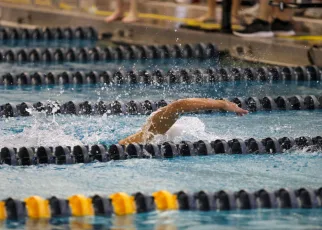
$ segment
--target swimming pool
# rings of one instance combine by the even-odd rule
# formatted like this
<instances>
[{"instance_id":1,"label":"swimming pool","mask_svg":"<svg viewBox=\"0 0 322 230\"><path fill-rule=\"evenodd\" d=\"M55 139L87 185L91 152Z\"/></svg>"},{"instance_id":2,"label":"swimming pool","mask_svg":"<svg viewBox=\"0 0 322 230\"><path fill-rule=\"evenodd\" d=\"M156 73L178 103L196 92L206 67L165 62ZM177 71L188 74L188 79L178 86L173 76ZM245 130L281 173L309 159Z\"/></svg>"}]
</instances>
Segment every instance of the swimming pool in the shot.
<instances>
[{"instance_id":1,"label":"swimming pool","mask_svg":"<svg viewBox=\"0 0 322 230\"><path fill-rule=\"evenodd\" d=\"M222 155L183 157L168 159L132 159L124 161L112 161L105 163L98 162L89 164L22 166L14 167L6 165L0 165L1 186L0 195L3 199L10 196L20 199L33 195L48 197L53 195L63 198L80 193L86 195L102 194L106 195L121 191L131 194L139 191L150 194L156 191L165 189L171 192L185 191L196 192L201 190L214 191L225 189L236 191L243 189L253 191L263 188L274 190L282 187L297 188L303 187L320 188L322 176L318 173L322 162L320 151L308 153L304 150L295 149L288 153L273 155ZM145 100L170 100L189 97L218 97L292 95L322 95L320 82L290 82L224 82L213 84L193 85L177 84L173 85L149 86L143 84L135 85L88 85L22 86L0 86L0 104L11 102L36 102L46 100L52 100L64 102L71 100L79 101ZM209 212L170 211L166 212L155 212L122 217L95 217L62 219L47 221L26 220L26 225L12 221L1 223L6 227L33 229L40 226L58 226L63 228L104 229L108 228L135 229L213 229L217 227L227 229L251 229L294 228L305 229L320 228L322 224L320 217L322 213L321 209L303 210L274 210L257 210ZM139 129L146 119L146 115L79 116L65 115L49 116L34 112L33 117L0 118L0 147L45 146L67 145L72 146L80 144L92 145L98 143L110 145ZM291 111L257 112L241 118L231 114L204 114L184 116L178 121L187 131L176 137L160 137L160 141L171 140L177 142L184 140L207 140L239 138L247 138L316 136L320 135L322 128L322 118L320 109L313 111ZM21 73L19 72L80 71L139 68L138 69L179 67L200 68L218 65L217 61L180 60L154 61L128 61L90 64L40 65L28 64L24 65L2 64L2 73L6 72Z\"/></svg>"}]
</instances>

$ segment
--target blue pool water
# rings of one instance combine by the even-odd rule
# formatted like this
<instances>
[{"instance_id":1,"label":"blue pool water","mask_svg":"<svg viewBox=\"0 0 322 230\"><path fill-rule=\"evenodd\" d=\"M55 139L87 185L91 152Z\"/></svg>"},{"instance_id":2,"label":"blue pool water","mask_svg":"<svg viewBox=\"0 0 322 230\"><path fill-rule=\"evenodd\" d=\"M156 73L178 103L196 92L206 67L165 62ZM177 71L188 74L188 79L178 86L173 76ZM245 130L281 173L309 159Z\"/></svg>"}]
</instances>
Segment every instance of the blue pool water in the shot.
<instances>
[{"instance_id":1,"label":"blue pool water","mask_svg":"<svg viewBox=\"0 0 322 230\"><path fill-rule=\"evenodd\" d=\"M215 67L223 65L227 65L231 64L231 61L227 61L227 63L218 63L218 60L214 59L209 60L187 59L162 59L158 60L146 59L140 59L138 60L117 60L106 62L89 62L85 64L84 63L70 62L64 62L64 64L50 63L23 63L19 64L17 63L13 64L9 63L0 63L0 74L8 73L8 72L12 73L17 74L24 72L31 73L38 71L45 73L47 73L51 71L59 73L65 71L83 71L87 72L92 71L102 71L129 70L127 69L141 70L145 69L152 70L158 69L167 70L174 68L202 68ZM244 63L241 62L236 64L243 67Z\"/></svg>"},{"instance_id":2,"label":"blue pool water","mask_svg":"<svg viewBox=\"0 0 322 230\"><path fill-rule=\"evenodd\" d=\"M149 193L162 189L174 192L182 190L193 192L201 190L216 191L220 189L234 190L245 189L252 191L262 188L273 190L282 187L298 188L302 186L316 188L321 186L322 176L319 172L322 164L322 152L307 153L303 150L294 149L288 153L276 155L219 155L199 157L184 157L172 159L134 159L114 162L70 165L59 165L20 167L12 167L0 164L0 198L14 197L21 199L31 195L39 195L45 197L53 195L64 198L79 193L86 195L103 194L107 195L121 191L131 194L138 191ZM321 217L322 211L318 210L264 210L225 212L156 212L125 217L99 218L76 218L57 220L51 222L30 220L24 225L14 222L0 223L0 227L9 228L43 229L47 224L56 229L106 229L266 229L322 229ZM140 85L114 86L75 85L30 87L8 87L0 86L0 104L11 102L17 103L25 101L32 102L47 100L69 101L126 100L164 99L169 100L188 97L214 97L296 95L312 94L317 95L322 94L320 82L308 83L298 83L294 82L276 83L243 82L235 83L225 82L212 85L187 85L153 86ZM0 118L0 147L7 146L17 147L26 146L48 146L104 143L109 145L114 143L139 129L148 116L46 116L40 113L34 113L32 117ZM261 112L242 117L238 117L233 114L205 114L184 116L178 122L186 128L185 132L176 137L158 137L158 141L171 140L178 142L182 140L205 140L258 137L311 136L321 135L322 127L322 110L310 111ZM81 70L85 71L124 68L168 68L173 66L173 61L149 62L126 62L99 64L35 65L16 65L2 64L1 72L18 72ZM214 61L202 62L190 60L174 62L177 67L199 68L218 64Z\"/></svg>"},{"instance_id":3,"label":"blue pool water","mask_svg":"<svg viewBox=\"0 0 322 230\"><path fill-rule=\"evenodd\" d=\"M299 82L275 83L251 82L240 82L236 83L230 82L222 82L217 84L189 85L182 84L172 85L160 85L162 86L137 84L138 85L75 85L53 86L26 86L22 87L14 86L6 87L0 85L0 104L11 102L15 103L28 102L36 102L46 100L53 100L61 102L66 102L72 100L80 102L87 100L93 102L100 100L111 102L109 101L120 100L124 101L135 100L141 101L148 100L160 100L162 99L173 100L181 98L194 97L226 98L235 97L251 97L249 96L263 97L268 95L273 96L286 95L284 96L299 95L322 95L321 83L312 82L310 83Z\"/></svg>"},{"instance_id":4,"label":"blue pool water","mask_svg":"<svg viewBox=\"0 0 322 230\"><path fill-rule=\"evenodd\" d=\"M44 220L40 221L29 219L24 224L18 223L7 223L1 226L16 229L23 229L23 226L29 226L25 229L69 229L73 230L84 229L129 229L148 230L152 229L161 230L187 230L199 229L204 230L223 229L227 230L240 229L246 230L281 229L289 229L290 225L294 229L305 229L309 230L314 229L319 229L322 223L320 217L322 213L321 210L256 210L254 211L232 212L206 212L202 213L190 212L171 212L143 214L130 216L116 216L108 219L100 217L86 218L77 218L61 219L52 221Z\"/></svg>"},{"instance_id":5,"label":"blue pool water","mask_svg":"<svg viewBox=\"0 0 322 230\"><path fill-rule=\"evenodd\" d=\"M121 116L117 115L109 116L81 116L59 115L46 117L44 114L39 114L35 113L33 117L8 118L1 120L1 124L0 147L9 146L37 146L41 145L46 146L86 144L92 145L97 143L108 144L114 144L129 135L137 131L144 123L147 117L143 115L133 116ZM244 139L252 137L260 138L271 137L281 137L288 136L292 137L309 136L316 136L321 135L322 125L322 111L290 111L286 112L257 112L244 117L238 117L232 114L222 115L224 114L195 115L183 116L177 123L185 127L184 133L180 136L173 138L160 137L160 140L173 140L176 142L183 140L189 140L194 141L202 139L210 140L240 138Z\"/></svg>"}]
</instances>

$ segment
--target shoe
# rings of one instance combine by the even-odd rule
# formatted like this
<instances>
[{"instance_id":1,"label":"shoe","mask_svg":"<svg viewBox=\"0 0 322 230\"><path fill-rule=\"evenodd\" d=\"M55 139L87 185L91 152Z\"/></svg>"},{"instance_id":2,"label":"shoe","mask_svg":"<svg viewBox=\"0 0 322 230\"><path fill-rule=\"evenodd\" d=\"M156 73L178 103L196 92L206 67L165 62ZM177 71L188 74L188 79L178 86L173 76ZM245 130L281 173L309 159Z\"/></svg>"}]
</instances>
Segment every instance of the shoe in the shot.
<instances>
[{"instance_id":1,"label":"shoe","mask_svg":"<svg viewBox=\"0 0 322 230\"><path fill-rule=\"evenodd\" d=\"M271 30L269 22L259 19L255 19L252 23L246 26L244 30L237 31L233 31L233 34L240 37L273 37L274 35L272 31Z\"/></svg>"},{"instance_id":2,"label":"shoe","mask_svg":"<svg viewBox=\"0 0 322 230\"><path fill-rule=\"evenodd\" d=\"M293 24L289 21L283 21L277 18L272 22L271 28L274 35L281 36L291 36L295 35L295 31L293 29Z\"/></svg>"}]
</instances>

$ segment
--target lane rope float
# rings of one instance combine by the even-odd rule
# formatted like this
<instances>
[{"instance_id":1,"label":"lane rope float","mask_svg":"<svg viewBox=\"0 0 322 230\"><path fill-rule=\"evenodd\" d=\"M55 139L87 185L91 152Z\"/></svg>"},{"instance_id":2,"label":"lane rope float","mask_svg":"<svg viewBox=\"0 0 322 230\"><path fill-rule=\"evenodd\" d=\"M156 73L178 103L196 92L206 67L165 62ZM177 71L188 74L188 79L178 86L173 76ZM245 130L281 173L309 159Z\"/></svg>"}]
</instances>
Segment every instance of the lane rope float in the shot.
<instances>
[{"instance_id":1,"label":"lane rope float","mask_svg":"<svg viewBox=\"0 0 322 230\"><path fill-rule=\"evenodd\" d=\"M36 112L43 112L48 115L57 114L84 115L148 115L162 107L168 105L172 101L162 100L164 99L156 101L150 100L140 101L132 100L125 102L117 100L110 102L101 101L97 102L84 101L82 102L69 101L61 104L55 101L42 101L34 103L24 102L17 104L11 103L7 103L0 105L0 118L3 117L31 116L33 111ZM238 106L251 112L284 110L315 110L322 109L322 95L318 96L312 95L296 95L292 96L279 96L275 97L267 96L261 98L255 97L250 97L246 98L240 97L228 98L230 99L222 98L224 99L236 103ZM219 112L215 110L207 110L202 112L205 113ZM201 111L197 113L202 113Z\"/></svg>"},{"instance_id":2,"label":"lane rope float","mask_svg":"<svg viewBox=\"0 0 322 230\"><path fill-rule=\"evenodd\" d=\"M318 82L322 80L322 68L314 66L300 66L296 67L270 67L248 68L216 68L194 69L172 69L165 71L161 69L147 70L148 69L135 71L134 70L124 71L117 70L115 71L103 71L101 72L93 71L85 73L81 71L73 72L66 72L56 73L50 72L45 74L40 72L30 73L22 73L16 74L10 73L6 73L0 76L0 85L10 86L15 85L23 86L26 85L81 84L103 84L114 85L139 84L156 85L179 84L214 84L219 82L244 81L277 82L277 81ZM73 54L68 54L67 57L73 60L76 56Z\"/></svg>"},{"instance_id":3,"label":"lane rope float","mask_svg":"<svg viewBox=\"0 0 322 230\"><path fill-rule=\"evenodd\" d=\"M68 164L100 162L107 162L113 160L121 160L143 158L147 159L154 158L169 158L189 156L203 156L221 154L271 154L288 152L294 149L299 149L308 152L312 152L321 151L322 147L322 136L311 137L302 136L297 138L286 137L278 138L270 137L262 139L256 138L249 138L245 140L238 138L228 140L218 139L213 141L201 140L195 142L183 141L179 143L167 142L160 144L148 144L144 145L135 143L130 144L126 146L117 144L107 146L102 144L98 144L90 146L86 145L68 146L57 146L23 147L19 148L5 147L1 148L0 153L0 163L15 166L26 166L44 164Z\"/></svg>"},{"instance_id":4,"label":"lane rope float","mask_svg":"<svg viewBox=\"0 0 322 230\"><path fill-rule=\"evenodd\" d=\"M58 27L54 28L41 28L29 29L9 27L0 27L0 41L4 42L17 41L56 41L65 40L69 41L82 40L89 40L94 41L98 40L98 32L92 27L83 27L69 28L71 27L62 28Z\"/></svg>"},{"instance_id":5,"label":"lane rope float","mask_svg":"<svg viewBox=\"0 0 322 230\"><path fill-rule=\"evenodd\" d=\"M40 219L46 219L67 217L102 216L109 217L113 215L121 216L152 212L156 210L163 211L177 210L182 211L229 211L240 210L263 209L298 209L296 208L309 209L322 208L322 188L314 189L302 187L298 189L281 188L271 191L266 189L262 189L252 192L243 189L235 192L224 190L213 192L202 191L191 193L185 191L181 191L173 193L165 190L160 190L150 195L140 192L129 195L123 192L115 193L109 196L100 195L96 195L89 197L79 194L74 195L66 199L63 199L53 196L47 199L37 196L30 196L23 201L16 199L10 197L4 200L0 201L0 220L19 220L27 218Z\"/></svg>"},{"instance_id":6,"label":"lane rope float","mask_svg":"<svg viewBox=\"0 0 322 230\"><path fill-rule=\"evenodd\" d=\"M1 58L0 62L9 63L54 63L75 62L79 62L83 63L92 62L116 60L155 59L178 58L196 58L201 59L218 58L218 51L215 45L210 43L207 44L203 43L198 44L170 45L136 45L126 46L106 47L102 48L98 47L90 48L85 47L83 48L52 48L45 49L41 48L25 49L0 49Z\"/></svg>"}]
</instances>

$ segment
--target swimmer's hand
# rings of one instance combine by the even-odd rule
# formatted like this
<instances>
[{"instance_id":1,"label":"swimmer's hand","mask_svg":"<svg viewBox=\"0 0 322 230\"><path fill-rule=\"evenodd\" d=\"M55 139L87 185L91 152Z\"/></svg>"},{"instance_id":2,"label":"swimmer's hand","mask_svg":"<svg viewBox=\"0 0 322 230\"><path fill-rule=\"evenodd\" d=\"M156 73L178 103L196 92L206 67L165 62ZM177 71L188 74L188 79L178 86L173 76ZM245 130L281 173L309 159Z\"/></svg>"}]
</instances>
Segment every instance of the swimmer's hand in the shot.
<instances>
[{"instance_id":1,"label":"swimmer's hand","mask_svg":"<svg viewBox=\"0 0 322 230\"><path fill-rule=\"evenodd\" d=\"M248 112L248 111L243 109L239 107L238 106L238 105L232 102L226 101L225 102L224 100L225 104L223 109L230 112L234 112L239 116L243 116L249 113Z\"/></svg>"}]
</instances>

